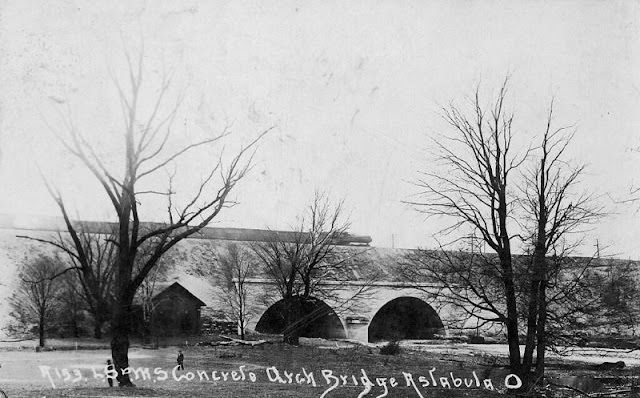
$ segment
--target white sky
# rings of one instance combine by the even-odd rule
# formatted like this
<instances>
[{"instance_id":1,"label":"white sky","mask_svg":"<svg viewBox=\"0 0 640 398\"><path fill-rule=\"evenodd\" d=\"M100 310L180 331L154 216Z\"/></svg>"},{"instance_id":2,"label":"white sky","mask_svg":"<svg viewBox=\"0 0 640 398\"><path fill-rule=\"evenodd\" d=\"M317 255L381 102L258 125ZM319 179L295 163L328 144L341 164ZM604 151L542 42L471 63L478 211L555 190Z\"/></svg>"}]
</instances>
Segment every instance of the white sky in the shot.
<instances>
[{"instance_id":1,"label":"white sky","mask_svg":"<svg viewBox=\"0 0 640 398\"><path fill-rule=\"evenodd\" d=\"M163 65L177 69L176 89L188 87L183 117L176 127L176 142L187 142L231 122L233 134L226 143L226 154L272 125L276 128L263 140L255 158L255 167L236 192L239 205L222 213L217 226L288 228L318 186L346 199L353 232L371 235L376 246L391 246L393 233L397 247L434 246L432 234L447 224L446 220L426 220L402 203L416 190L409 182L430 166L429 138L448 131L437 110L451 100L462 102L479 81L487 96L496 91L506 74L511 74L510 105L516 112L517 139L524 147L543 130L548 104L555 97L557 124L577 126L571 157L590 166L582 181L584 189L603 195L602 203L612 214L588 234L586 251L592 250L597 239L610 255L640 259L640 215L632 205L615 205L606 195L623 199L633 183L639 183L639 154L629 150L640 145L640 3L636 1L369 1L116 1L32 1L3 2L0 18L0 83L1 90L0 149L0 213L59 215L42 182L38 169L59 188L81 219L108 219L111 212L100 189L75 160L67 155L43 120L56 127L56 108L68 105L84 133L107 155L116 155L122 126L106 67L124 72L123 47L135 52L144 41L145 67L151 84ZM198 152L177 165L183 190L200 179L215 158ZM147 219L162 220L161 205L143 203Z\"/></svg>"}]
</instances>

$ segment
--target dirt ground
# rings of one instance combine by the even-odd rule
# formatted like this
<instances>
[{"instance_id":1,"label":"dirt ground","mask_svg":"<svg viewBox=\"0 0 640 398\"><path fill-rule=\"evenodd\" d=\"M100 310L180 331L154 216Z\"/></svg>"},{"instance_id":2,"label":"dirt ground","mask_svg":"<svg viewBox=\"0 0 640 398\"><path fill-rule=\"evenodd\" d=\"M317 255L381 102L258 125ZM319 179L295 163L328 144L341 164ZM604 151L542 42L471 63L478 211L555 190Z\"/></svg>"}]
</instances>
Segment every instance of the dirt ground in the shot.
<instances>
[{"instance_id":1,"label":"dirt ground","mask_svg":"<svg viewBox=\"0 0 640 398\"><path fill-rule=\"evenodd\" d=\"M510 392L506 385L513 386L517 381L512 377L507 379L506 360L501 354L484 351L468 345L458 346L413 345L404 347L401 353L395 356L381 355L379 348L354 345L342 342L311 342L299 347L269 344L251 348L246 346L204 347L182 347L185 357L185 371L175 369L178 346L155 349L134 348L130 350L130 365L137 370L131 376L138 388L109 388L104 376L105 361L111 356L108 349L66 350L39 352L32 350L0 350L0 387L11 397L238 397L312 397L316 398L367 397L495 397ZM640 368L636 367L605 371L594 369L592 364L572 361L554 361L548 371L555 376L567 375L624 377L638 375Z\"/></svg>"}]
</instances>

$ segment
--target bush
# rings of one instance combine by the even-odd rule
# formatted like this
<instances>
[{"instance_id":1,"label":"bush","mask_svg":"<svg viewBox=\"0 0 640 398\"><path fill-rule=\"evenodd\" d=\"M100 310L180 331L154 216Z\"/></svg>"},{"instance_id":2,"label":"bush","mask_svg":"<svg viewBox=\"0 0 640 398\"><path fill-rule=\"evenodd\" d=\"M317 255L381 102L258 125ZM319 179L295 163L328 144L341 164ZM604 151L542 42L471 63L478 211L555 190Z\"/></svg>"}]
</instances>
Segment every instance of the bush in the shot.
<instances>
[{"instance_id":1,"label":"bush","mask_svg":"<svg viewBox=\"0 0 640 398\"><path fill-rule=\"evenodd\" d=\"M469 344L483 344L485 343L485 339L483 336L477 335L470 335L468 341Z\"/></svg>"},{"instance_id":2,"label":"bush","mask_svg":"<svg viewBox=\"0 0 640 398\"><path fill-rule=\"evenodd\" d=\"M391 341L387 343L387 344L380 348L380 354L385 355L396 355L400 353L401 352L401 348L398 341Z\"/></svg>"}]
</instances>

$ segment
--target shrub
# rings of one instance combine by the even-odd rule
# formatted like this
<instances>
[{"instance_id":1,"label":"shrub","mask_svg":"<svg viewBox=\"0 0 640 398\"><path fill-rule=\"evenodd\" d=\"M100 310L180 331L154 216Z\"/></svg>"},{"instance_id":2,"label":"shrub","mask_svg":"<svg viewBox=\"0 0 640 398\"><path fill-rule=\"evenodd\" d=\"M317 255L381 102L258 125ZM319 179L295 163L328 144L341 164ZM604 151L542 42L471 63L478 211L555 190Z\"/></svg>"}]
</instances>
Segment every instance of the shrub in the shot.
<instances>
[{"instance_id":1,"label":"shrub","mask_svg":"<svg viewBox=\"0 0 640 398\"><path fill-rule=\"evenodd\" d=\"M400 345L398 341L391 341L387 343L387 344L380 348L380 354L385 355L396 355L400 353L401 349Z\"/></svg>"},{"instance_id":2,"label":"shrub","mask_svg":"<svg viewBox=\"0 0 640 398\"><path fill-rule=\"evenodd\" d=\"M483 336L477 335L470 335L468 341L469 344L483 344L485 343L485 339Z\"/></svg>"}]
</instances>

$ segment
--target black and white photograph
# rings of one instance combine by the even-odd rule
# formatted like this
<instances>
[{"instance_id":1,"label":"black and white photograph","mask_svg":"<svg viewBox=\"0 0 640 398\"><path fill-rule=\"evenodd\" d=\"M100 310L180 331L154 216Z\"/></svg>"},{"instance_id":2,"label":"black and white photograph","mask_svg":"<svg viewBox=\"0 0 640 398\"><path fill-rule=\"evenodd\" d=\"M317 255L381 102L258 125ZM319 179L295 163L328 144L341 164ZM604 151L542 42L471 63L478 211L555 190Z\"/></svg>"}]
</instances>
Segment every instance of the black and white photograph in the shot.
<instances>
[{"instance_id":1,"label":"black and white photograph","mask_svg":"<svg viewBox=\"0 0 640 398\"><path fill-rule=\"evenodd\" d=\"M0 398L126 397L493 398L640 397L640 0L451 0L262 1L258 0L4 0L0 6Z\"/></svg>"}]
</instances>

